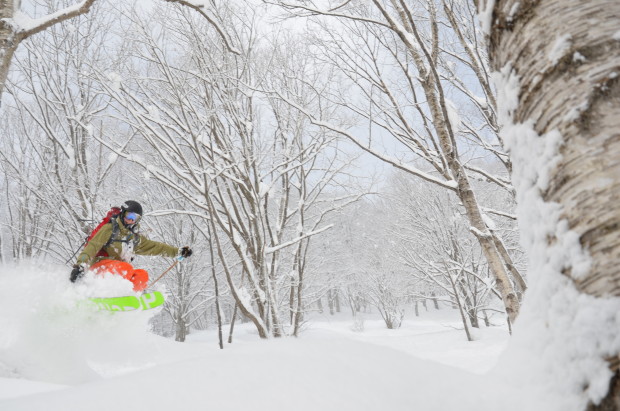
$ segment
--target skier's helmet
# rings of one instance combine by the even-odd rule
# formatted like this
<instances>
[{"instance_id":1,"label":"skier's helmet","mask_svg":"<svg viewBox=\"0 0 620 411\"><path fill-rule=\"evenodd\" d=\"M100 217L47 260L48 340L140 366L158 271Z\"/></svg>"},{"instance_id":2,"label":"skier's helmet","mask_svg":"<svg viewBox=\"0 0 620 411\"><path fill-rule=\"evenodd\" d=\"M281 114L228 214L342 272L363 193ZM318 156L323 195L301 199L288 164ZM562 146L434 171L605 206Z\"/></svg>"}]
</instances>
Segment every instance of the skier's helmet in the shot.
<instances>
[{"instance_id":1,"label":"skier's helmet","mask_svg":"<svg viewBox=\"0 0 620 411\"><path fill-rule=\"evenodd\" d=\"M137 223L141 216L142 216L143 212L142 206L137 202L132 200L128 200L121 205L121 214L124 225L125 223L125 218L129 217L133 220L133 224Z\"/></svg>"},{"instance_id":2,"label":"skier's helmet","mask_svg":"<svg viewBox=\"0 0 620 411\"><path fill-rule=\"evenodd\" d=\"M143 213L143 210L141 205L137 202L132 200L128 200L121 205L121 210L123 213L128 212L134 212L140 215L144 214Z\"/></svg>"}]
</instances>

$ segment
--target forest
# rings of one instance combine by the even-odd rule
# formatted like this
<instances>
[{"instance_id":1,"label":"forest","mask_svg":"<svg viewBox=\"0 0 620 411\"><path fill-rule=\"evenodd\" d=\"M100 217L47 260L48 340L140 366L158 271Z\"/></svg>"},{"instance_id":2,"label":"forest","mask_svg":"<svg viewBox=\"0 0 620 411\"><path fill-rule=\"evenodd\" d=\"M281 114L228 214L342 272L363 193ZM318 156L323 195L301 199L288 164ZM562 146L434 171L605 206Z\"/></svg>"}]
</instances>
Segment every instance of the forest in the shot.
<instances>
[{"instance_id":1,"label":"forest","mask_svg":"<svg viewBox=\"0 0 620 411\"><path fill-rule=\"evenodd\" d=\"M66 267L67 279L86 238L110 208L135 199L145 210L140 232L151 240L192 248L194 254L160 278L167 300L162 310L149 321L152 332L181 343L200 330L219 329L219 345L234 340L235 324L250 324L260 339L299 337L314 314L347 314L361 330L366 313L378 313L387 330L396 330L431 307L448 307L457 313L464 340L475 342L478 329L502 323L518 347L531 347L532 355L546 358L536 372L562 375L564 367L580 366L566 384L583 399L577 409L620 409L620 271L619 231L620 119L620 4L614 1L412 0L332 1L256 0L232 1L162 0L121 2L113 0L8 0L0 3L0 102L0 270L26 260ZM173 261L138 256L133 264L146 269L154 280Z\"/></svg>"}]
</instances>

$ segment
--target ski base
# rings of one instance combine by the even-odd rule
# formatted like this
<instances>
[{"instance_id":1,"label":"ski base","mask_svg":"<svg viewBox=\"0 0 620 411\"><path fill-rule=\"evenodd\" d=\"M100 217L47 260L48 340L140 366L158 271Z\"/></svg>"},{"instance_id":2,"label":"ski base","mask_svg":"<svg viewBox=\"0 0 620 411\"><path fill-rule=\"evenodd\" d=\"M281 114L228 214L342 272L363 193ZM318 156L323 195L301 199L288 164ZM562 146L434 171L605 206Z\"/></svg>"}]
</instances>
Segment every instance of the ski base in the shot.
<instances>
[{"instance_id":1,"label":"ski base","mask_svg":"<svg viewBox=\"0 0 620 411\"><path fill-rule=\"evenodd\" d=\"M115 311L113 312L124 311L148 310L160 306L164 303L164 297L159 291L154 291L154 292L142 294L141 296L129 296L100 298L90 298L89 301L93 302L100 310Z\"/></svg>"}]
</instances>

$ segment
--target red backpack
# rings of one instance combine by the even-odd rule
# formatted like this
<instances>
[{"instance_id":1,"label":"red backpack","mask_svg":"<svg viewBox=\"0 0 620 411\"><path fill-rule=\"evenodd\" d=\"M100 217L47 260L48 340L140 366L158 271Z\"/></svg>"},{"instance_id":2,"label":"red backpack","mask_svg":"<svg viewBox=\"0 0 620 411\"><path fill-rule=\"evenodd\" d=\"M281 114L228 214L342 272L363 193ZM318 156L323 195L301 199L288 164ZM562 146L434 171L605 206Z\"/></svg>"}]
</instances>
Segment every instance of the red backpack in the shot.
<instances>
[{"instance_id":1,"label":"red backpack","mask_svg":"<svg viewBox=\"0 0 620 411\"><path fill-rule=\"evenodd\" d=\"M114 224L113 231L113 233L109 241L100 249L96 255L96 257L109 257L108 253L104 249L112 242L115 235L114 231L118 231L118 227L116 223L114 225L116 217L121 214L121 209L118 207L112 207L103 219L95 229L91 233L86 240L84 247L86 247L90 241L102 227L106 224L110 223Z\"/></svg>"}]
</instances>

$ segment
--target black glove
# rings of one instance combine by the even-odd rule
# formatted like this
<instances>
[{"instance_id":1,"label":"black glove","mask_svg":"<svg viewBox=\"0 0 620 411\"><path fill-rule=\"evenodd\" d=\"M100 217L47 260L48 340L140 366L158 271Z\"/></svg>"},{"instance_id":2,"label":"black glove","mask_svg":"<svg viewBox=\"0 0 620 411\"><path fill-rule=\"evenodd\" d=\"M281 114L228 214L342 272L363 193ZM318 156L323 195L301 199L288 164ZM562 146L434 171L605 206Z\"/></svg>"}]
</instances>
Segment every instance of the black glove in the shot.
<instances>
[{"instance_id":1,"label":"black glove","mask_svg":"<svg viewBox=\"0 0 620 411\"><path fill-rule=\"evenodd\" d=\"M193 252L192 251L188 246L186 246L179 249L180 256L184 258L187 258L191 256Z\"/></svg>"},{"instance_id":2,"label":"black glove","mask_svg":"<svg viewBox=\"0 0 620 411\"><path fill-rule=\"evenodd\" d=\"M75 265L72 270L71 273L70 277L70 281L74 283L79 279L84 276L84 269L82 265Z\"/></svg>"}]
</instances>

